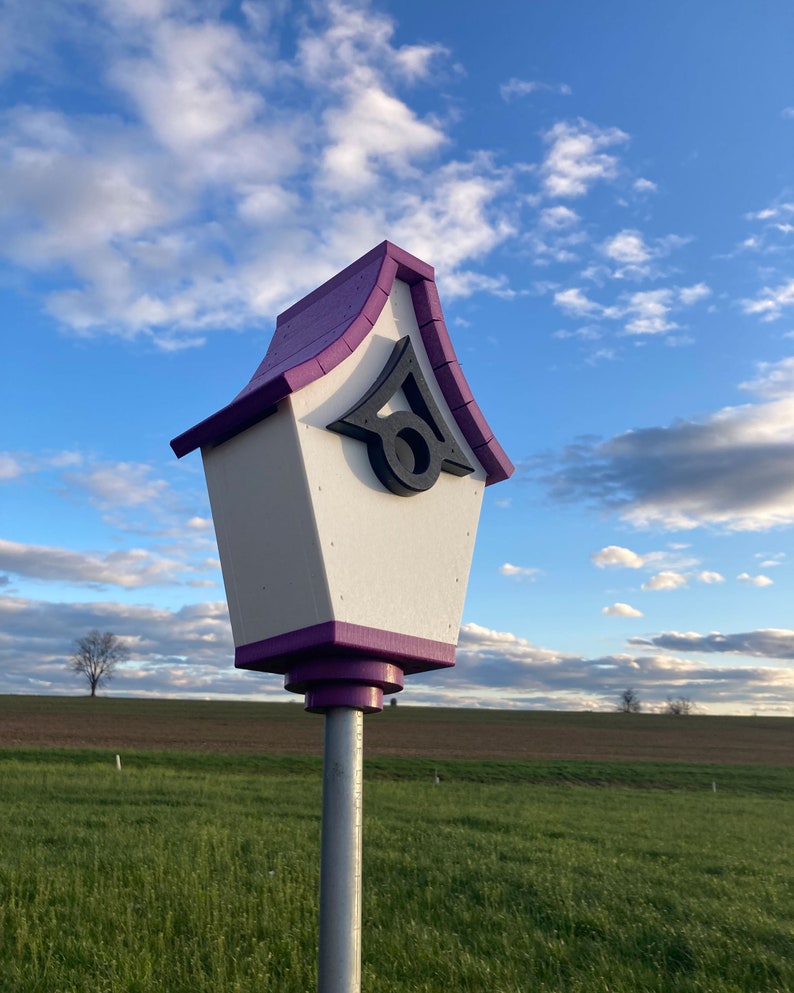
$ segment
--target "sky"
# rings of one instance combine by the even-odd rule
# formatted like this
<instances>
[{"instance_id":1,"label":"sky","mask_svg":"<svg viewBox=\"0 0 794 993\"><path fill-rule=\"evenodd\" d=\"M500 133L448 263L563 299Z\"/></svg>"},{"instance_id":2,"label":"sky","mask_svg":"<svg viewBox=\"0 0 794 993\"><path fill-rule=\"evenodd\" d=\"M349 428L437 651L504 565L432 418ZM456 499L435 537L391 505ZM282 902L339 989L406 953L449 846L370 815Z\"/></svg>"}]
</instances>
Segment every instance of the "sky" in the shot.
<instances>
[{"instance_id":1,"label":"sky","mask_svg":"<svg viewBox=\"0 0 794 993\"><path fill-rule=\"evenodd\" d=\"M237 671L200 457L175 460L168 441L227 403L247 382L267 349L278 313L386 238L434 266L448 328L473 394L517 470L510 480L486 489L454 670L408 678L403 704L610 711L624 688L634 687L648 712L684 695L703 713L794 715L794 171L794 8L784 0L633 3L628 0L503 0L502 4L402 1L0 0L0 424L0 693L81 694L88 688L67 666L76 639L95 627L125 639L131 655L104 691L119 696L287 699L279 677Z\"/></svg>"}]
</instances>

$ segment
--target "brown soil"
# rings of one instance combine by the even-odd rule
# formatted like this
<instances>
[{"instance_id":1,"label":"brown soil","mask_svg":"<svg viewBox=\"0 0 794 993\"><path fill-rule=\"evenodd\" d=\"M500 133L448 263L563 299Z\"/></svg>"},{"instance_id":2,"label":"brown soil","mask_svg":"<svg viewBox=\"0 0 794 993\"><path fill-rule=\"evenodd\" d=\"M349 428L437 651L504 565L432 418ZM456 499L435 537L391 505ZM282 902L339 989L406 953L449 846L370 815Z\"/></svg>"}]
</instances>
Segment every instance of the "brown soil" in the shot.
<instances>
[{"instance_id":1,"label":"brown soil","mask_svg":"<svg viewBox=\"0 0 794 993\"><path fill-rule=\"evenodd\" d=\"M794 718L636 715L417 708L395 706L365 718L365 747L367 756L450 758L684 762L778 766L794 766ZM254 754L322 754L323 719L304 712L299 702L271 704L182 701L0 696L0 748L48 747L173 750Z\"/></svg>"}]
</instances>

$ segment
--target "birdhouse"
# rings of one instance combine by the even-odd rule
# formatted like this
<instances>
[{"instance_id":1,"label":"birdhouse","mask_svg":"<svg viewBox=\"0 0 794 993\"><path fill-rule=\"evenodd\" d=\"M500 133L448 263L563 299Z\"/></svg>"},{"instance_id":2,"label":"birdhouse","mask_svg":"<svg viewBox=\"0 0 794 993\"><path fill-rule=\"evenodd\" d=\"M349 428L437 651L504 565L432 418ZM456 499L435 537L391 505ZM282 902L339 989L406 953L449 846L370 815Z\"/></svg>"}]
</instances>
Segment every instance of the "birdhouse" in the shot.
<instances>
[{"instance_id":1,"label":"birdhouse","mask_svg":"<svg viewBox=\"0 0 794 993\"><path fill-rule=\"evenodd\" d=\"M286 688L306 695L307 710L349 705L367 711L381 710L383 694L401 690L405 675L454 665L456 645L484 487L508 477L514 469L487 424L465 380L446 329L432 267L385 241L280 315L269 349L250 381L229 405L171 441L177 457L201 449L230 613L237 667L284 675Z\"/></svg>"}]
</instances>

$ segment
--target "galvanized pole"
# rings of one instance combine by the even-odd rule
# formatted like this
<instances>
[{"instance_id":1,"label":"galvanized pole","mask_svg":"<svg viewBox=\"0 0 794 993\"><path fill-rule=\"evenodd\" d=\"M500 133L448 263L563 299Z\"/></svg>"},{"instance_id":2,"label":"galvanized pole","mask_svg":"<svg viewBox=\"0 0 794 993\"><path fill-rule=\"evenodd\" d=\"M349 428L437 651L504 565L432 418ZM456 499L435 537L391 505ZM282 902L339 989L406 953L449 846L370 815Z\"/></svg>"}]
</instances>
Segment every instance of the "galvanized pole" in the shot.
<instances>
[{"instance_id":1,"label":"galvanized pole","mask_svg":"<svg viewBox=\"0 0 794 993\"><path fill-rule=\"evenodd\" d=\"M363 792L363 711L352 707L331 707L325 713L325 726L320 889L318 993L360 993L361 953L362 802Z\"/></svg>"}]
</instances>

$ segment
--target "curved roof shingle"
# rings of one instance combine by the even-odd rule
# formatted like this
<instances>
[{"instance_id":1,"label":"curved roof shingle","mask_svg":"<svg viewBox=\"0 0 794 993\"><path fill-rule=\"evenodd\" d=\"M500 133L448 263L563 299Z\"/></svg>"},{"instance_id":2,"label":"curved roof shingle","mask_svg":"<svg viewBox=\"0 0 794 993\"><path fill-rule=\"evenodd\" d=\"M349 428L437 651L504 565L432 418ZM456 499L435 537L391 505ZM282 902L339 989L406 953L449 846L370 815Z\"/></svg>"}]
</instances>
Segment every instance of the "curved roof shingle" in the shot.
<instances>
[{"instance_id":1,"label":"curved roof shingle","mask_svg":"<svg viewBox=\"0 0 794 993\"><path fill-rule=\"evenodd\" d=\"M510 477L514 467L492 433L470 390L457 359L444 320L434 278L433 268L386 240L284 312L277 319L276 330L265 357L245 388L225 407L174 439L170 444L179 458L202 446L218 444L264 418L283 399L326 374L356 349L371 331L386 302L395 278L410 285L414 309L426 351L443 395L461 431L486 471L486 486Z\"/></svg>"}]
</instances>

